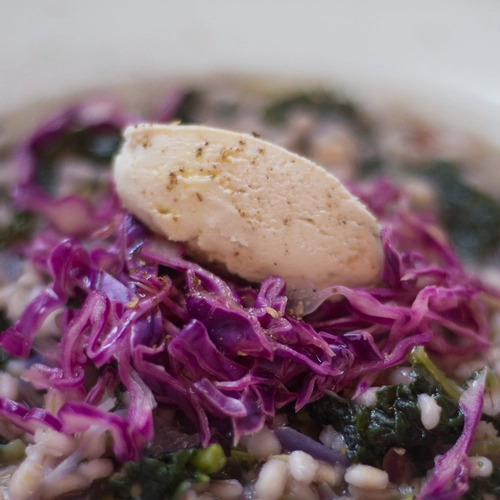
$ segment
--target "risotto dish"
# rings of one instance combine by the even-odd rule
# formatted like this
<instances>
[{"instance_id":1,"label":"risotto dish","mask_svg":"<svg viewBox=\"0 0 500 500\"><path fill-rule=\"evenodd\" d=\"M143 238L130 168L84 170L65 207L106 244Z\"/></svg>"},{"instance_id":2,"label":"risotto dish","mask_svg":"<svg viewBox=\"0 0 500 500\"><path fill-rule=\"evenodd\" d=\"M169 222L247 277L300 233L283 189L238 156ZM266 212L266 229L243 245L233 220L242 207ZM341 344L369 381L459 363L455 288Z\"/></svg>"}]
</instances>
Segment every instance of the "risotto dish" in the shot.
<instances>
[{"instance_id":1,"label":"risotto dish","mask_svg":"<svg viewBox=\"0 0 500 500\"><path fill-rule=\"evenodd\" d=\"M474 180L477 166L497 163L500 156L470 138L385 111L364 110L334 93L316 89L279 95L246 85L206 83L203 87L166 88L164 97L144 110L130 109L107 97L82 100L47 117L25 139L2 147L0 177L0 498L11 500L47 499L248 500L491 500L500 498L500 203Z\"/></svg>"}]
</instances>

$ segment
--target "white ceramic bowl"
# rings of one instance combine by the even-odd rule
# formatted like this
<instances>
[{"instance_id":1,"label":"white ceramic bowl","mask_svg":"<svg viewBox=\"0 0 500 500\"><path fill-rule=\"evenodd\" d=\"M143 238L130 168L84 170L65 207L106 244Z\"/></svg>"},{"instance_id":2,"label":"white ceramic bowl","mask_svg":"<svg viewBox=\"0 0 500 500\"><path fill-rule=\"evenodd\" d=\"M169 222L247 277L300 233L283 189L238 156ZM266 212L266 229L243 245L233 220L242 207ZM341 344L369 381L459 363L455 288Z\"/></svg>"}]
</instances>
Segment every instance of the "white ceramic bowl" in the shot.
<instances>
[{"instance_id":1,"label":"white ceramic bowl","mask_svg":"<svg viewBox=\"0 0 500 500\"><path fill-rule=\"evenodd\" d=\"M443 121L482 135L489 141L500 145L500 64L496 53L500 44L500 3L496 0L221 0L85 0L25 0L21 2L2 1L0 19L0 53L1 69L0 115L9 127L17 124L11 118L15 111L29 104L86 90L176 76L199 77L217 71L286 77L288 82L300 79L323 82L346 88L361 99L382 95L434 120Z\"/></svg>"}]
</instances>

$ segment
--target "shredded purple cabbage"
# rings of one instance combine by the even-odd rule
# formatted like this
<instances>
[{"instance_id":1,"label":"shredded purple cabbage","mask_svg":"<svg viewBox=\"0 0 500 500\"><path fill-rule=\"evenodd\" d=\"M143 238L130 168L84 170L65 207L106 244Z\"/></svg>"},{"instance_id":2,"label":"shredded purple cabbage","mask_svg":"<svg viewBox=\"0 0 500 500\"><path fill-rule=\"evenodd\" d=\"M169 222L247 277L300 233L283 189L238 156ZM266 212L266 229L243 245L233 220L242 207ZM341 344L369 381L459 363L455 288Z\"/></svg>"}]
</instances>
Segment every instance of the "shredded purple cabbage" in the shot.
<instances>
[{"instance_id":1,"label":"shredded purple cabbage","mask_svg":"<svg viewBox=\"0 0 500 500\"><path fill-rule=\"evenodd\" d=\"M468 453L471 447L476 429L482 414L486 375L486 368L481 373L461 396L459 402L460 407L464 415L464 428L461 435L452 448L437 459L432 476L428 479L416 500L454 500L465 494L468 490L468 481L470 466L468 459Z\"/></svg>"},{"instance_id":2,"label":"shredded purple cabbage","mask_svg":"<svg viewBox=\"0 0 500 500\"><path fill-rule=\"evenodd\" d=\"M294 401L297 410L322 396L325 390L337 391L354 382L362 393L384 369L401 364L414 346L424 345L435 354L468 354L488 349L488 315L482 296L491 292L466 272L432 220L412 214L397 200L404 195L386 180L363 189L352 188L379 218L383 226L384 267L379 285L370 289L335 286L316 293L306 287L285 292L285 282L278 276L272 276L256 287L242 286L220 277L184 257L182 246L158 238L119 206L111 185L109 195L97 207L78 197L55 199L35 185L38 150L70 128L94 127L105 124L120 129L133 119L108 102L92 102L76 106L43 123L18 150L16 165L19 175L12 196L18 207L38 212L46 222L24 254L47 281L46 289L33 299L15 324L0 335L0 342L6 353L26 359L33 350L41 354L22 376L38 390L58 389L66 402L56 415L1 399L1 416L24 431L32 432L35 425L46 425L71 434L95 425L110 431L117 460L125 461L139 458L145 445L155 439L153 411L158 404L178 409L195 425L204 446L215 440L221 421L229 422L234 444L243 435L258 431L285 405ZM441 458L419 498L456 498L468 475L464 459L477 422L483 388L480 381L464 393L460 403L466 417L464 433L455 446ZM37 332L53 311L60 311L61 340L48 347L37 341ZM99 407L120 387L127 391L127 401L117 410L105 411ZM84 376L92 367L97 377L90 387Z\"/></svg>"},{"instance_id":3,"label":"shredded purple cabbage","mask_svg":"<svg viewBox=\"0 0 500 500\"><path fill-rule=\"evenodd\" d=\"M338 451L335 451L309 437L290 427L280 427L276 429L276 434L283 448L289 451L294 451L298 450L303 451L315 458L335 466L339 464L346 466L350 465L346 455Z\"/></svg>"}]
</instances>

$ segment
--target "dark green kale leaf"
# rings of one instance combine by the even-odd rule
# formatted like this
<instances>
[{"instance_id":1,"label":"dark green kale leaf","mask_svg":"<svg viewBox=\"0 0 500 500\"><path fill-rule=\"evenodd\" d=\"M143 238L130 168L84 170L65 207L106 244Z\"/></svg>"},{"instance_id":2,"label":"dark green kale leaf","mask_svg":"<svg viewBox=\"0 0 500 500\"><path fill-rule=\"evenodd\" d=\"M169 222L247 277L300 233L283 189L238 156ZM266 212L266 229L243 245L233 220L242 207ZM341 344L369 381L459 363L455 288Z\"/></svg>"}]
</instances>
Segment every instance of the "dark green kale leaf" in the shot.
<instances>
[{"instance_id":1,"label":"dark green kale leaf","mask_svg":"<svg viewBox=\"0 0 500 500\"><path fill-rule=\"evenodd\" d=\"M127 398L128 392L124 384L120 383L115 389L113 392L114 394L115 399L115 403L113 408L112 411L115 411L120 410L127 407Z\"/></svg>"},{"instance_id":2,"label":"dark green kale leaf","mask_svg":"<svg viewBox=\"0 0 500 500\"><path fill-rule=\"evenodd\" d=\"M110 479L110 488L115 500L174 500L193 483L206 482L210 479L209 475L218 471L226 464L226 459L221 447L217 445L212 445L205 449L198 449L194 448L176 451L175 453L161 454L135 462L131 462L126 464L122 473Z\"/></svg>"},{"instance_id":3,"label":"dark green kale leaf","mask_svg":"<svg viewBox=\"0 0 500 500\"><path fill-rule=\"evenodd\" d=\"M2 332L11 326L11 321L8 319L6 310L4 309L0 309L0 332ZM0 365L6 361L8 359L10 359L10 356L5 353L1 347L0 348Z\"/></svg>"},{"instance_id":4,"label":"dark green kale leaf","mask_svg":"<svg viewBox=\"0 0 500 500\"><path fill-rule=\"evenodd\" d=\"M426 174L437 188L439 195L439 217L450 238L453 245L463 258L476 259L490 255L500 246L500 203L487 194L467 184L463 179L457 166L448 162L437 162L426 169Z\"/></svg>"},{"instance_id":5,"label":"dark green kale leaf","mask_svg":"<svg viewBox=\"0 0 500 500\"><path fill-rule=\"evenodd\" d=\"M169 495L175 492L189 476L185 472L185 468L188 463L190 455L184 451L176 456L171 463L165 463L159 460L151 458L145 458L138 462L131 462L126 465L124 475L111 479L111 488L115 499L155 499L160 500L171 498Z\"/></svg>"},{"instance_id":6,"label":"dark green kale leaf","mask_svg":"<svg viewBox=\"0 0 500 500\"><path fill-rule=\"evenodd\" d=\"M303 434L314 439L318 440L322 427L316 420L312 419L306 408L301 409L297 412L295 408L295 402L290 402L280 409L280 413L286 416L289 426Z\"/></svg>"},{"instance_id":7,"label":"dark green kale leaf","mask_svg":"<svg viewBox=\"0 0 500 500\"><path fill-rule=\"evenodd\" d=\"M344 435L349 460L354 463L362 463L381 467L385 455L392 448L403 448L413 464L417 473L422 474L433 466L435 455L457 440L463 430L463 415L459 409L457 399L449 395L440 383L417 357L413 357L413 368L412 375L415 381L408 386L401 384L381 387L376 392L377 402L374 408L356 404L339 398L326 396L309 406L309 410L312 417L325 425L329 424ZM428 430L423 426L418 401L418 395L424 393L433 395L442 409L440 422L434 429Z\"/></svg>"},{"instance_id":8,"label":"dark green kale leaf","mask_svg":"<svg viewBox=\"0 0 500 500\"><path fill-rule=\"evenodd\" d=\"M263 118L269 123L276 125L281 125L285 124L290 116L295 111L302 110L315 113L320 118L335 116L346 120L354 125L359 129L364 131L368 131L368 125L356 107L351 101L338 97L333 93L320 90L309 92L299 92L277 100L268 105L263 111Z\"/></svg>"},{"instance_id":9,"label":"dark green kale leaf","mask_svg":"<svg viewBox=\"0 0 500 500\"><path fill-rule=\"evenodd\" d=\"M485 494L492 495L493 498L500 498L500 467L494 469L490 477L477 477L469 479L469 490L463 498L465 500L483 500Z\"/></svg>"},{"instance_id":10,"label":"dark green kale leaf","mask_svg":"<svg viewBox=\"0 0 500 500\"><path fill-rule=\"evenodd\" d=\"M234 449L233 448L230 455L227 459L226 465L219 471L212 476L213 479L222 480L235 479L244 482L244 475L253 469L258 464L258 459L254 456L246 452Z\"/></svg>"},{"instance_id":11,"label":"dark green kale leaf","mask_svg":"<svg viewBox=\"0 0 500 500\"><path fill-rule=\"evenodd\" d=\"M384 169L384 161L381 156L377 155L371 155L369 156L361 157L357 163L357 168L356 172L358 177L363 178L374 176L382 173Z\"/></svg>"},{"instance_id":12,"label":"dark green kale leaf","mask_svg":"<svg viewBox=\"0 0 500 500\"><path fill-rule=\"evenodd\" d=\"M0 333L4 331L11 326L11 321L7 317L5 309L0 309ZM2 347L0 347L0 369L4 369L4 364L12 358L12 357L4 351ZM6 444L2 443L0 440L0 444Z\"/></svg>"},{"instance_id":13,"label":"dark green kale leaf","mask_svg":"<svg viewBox=\"0 0 500 500\"><path fill-rule=\"evenodd\" d=\"M58 171L61 159L70 156L80 157L92 161L94 166L101 168L108 168L113 157L117 153L121 143L121 130L111 125L104 124L91 127L74 127L47 138L34 145L34 152L37 162L37 167L35 175L35 183L49 193L55 193L58 182Z\"/></svg>"},{"instance_id":14,"label":"dark green kale leaf","mask_svg":"<svg viewBox=\"0 0 500 500\"><path fill-rule=\"evenodd\" d=\"M36 221L36 216L28 211L23 211L21 212L17 212L6 226L0 227L0 249L8 247L29 237L34 229Z\"/></svg>"},{"instance_id":15,"label":"dark green kale leaf","mask_svg":"<svg viewBox=\"0 0 500 500\"><path fill-rule=\"evenodd\" d=\"M73 142L73 146L76 153L100 163L108 164L118 151L121 141L121 131L111 126L100 126L98 127L89 128L78 130L73 132L68 139Z\"/></svg>"},{"instance_id":16,"label":"dark green kale leaf","mask_svg":"<svg viewBox=\"0 0 500 500\"><path fill-rule=\"evenodd\" d=\"M202 92L198 90L194 89L187 92L184 97L177 109L173 118L175 120L179 120L185 124L192 123L196 122L196 114L201 105L202 97Z\"/></svg>"},{"instance_id":17,"label":"dark green kale leaf","mask_svg":"<svg viewBox=\"0 0 500 500\"><path fill-rule=\"evenodd\" d=\"M116 127L109 125L100 125L91 127L74 127L62 132L50 140L46 140L36 146L35 153L43 168L50 168L52 163L62 156L67 155L80 156L105 165L106 167L118 150L121 142L121 131Z\"/></svg>"},{"instance_id":18,"label":"dark green kale leaf","mask_svg":"<svg viewBox=\"0 0 500 500\"><path fill-rule=\"evenodd\" d=\"M0 368L3 369L6 362L13 358L3 350L4 349L0 347ZM0 331L0 333L4 331L7 327L6 328L2 328Z\"/></svg>"}]
</instances>

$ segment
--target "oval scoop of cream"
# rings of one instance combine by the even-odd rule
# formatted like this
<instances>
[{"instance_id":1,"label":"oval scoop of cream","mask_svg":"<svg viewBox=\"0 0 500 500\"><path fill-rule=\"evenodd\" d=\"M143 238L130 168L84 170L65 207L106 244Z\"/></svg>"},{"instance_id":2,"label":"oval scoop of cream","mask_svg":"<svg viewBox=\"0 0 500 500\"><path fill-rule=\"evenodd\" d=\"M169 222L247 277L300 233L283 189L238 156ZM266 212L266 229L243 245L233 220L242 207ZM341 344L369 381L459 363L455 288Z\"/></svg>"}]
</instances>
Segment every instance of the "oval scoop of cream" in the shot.
<instances>
[{"instance_id":1,"label":"oval scoop of cream","mask_svg":"<svg viewBox=\"0 0 500 500\"><path fill-rule=\"evenodd\" d=\"M192 125L167 125L146 123L128 127L124 132L124 143L114 162L114 177L118 194L125 208L136 216L151 229L173 241L184 242L189 255L206 262L212 262L251 282L260 282L269 276L280 275L286 280L307 279L321 288L333 285L362 286L377 283L381 272L382 254L379 225L373 215L332 175L309 160L253 136L204 126Z\"/></svg>"}]
</instances>

